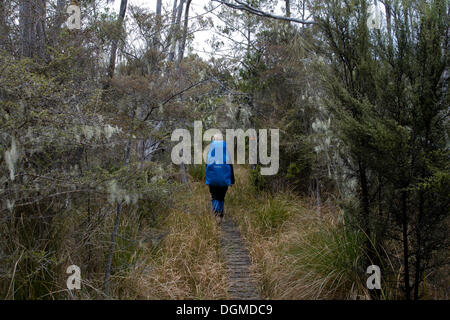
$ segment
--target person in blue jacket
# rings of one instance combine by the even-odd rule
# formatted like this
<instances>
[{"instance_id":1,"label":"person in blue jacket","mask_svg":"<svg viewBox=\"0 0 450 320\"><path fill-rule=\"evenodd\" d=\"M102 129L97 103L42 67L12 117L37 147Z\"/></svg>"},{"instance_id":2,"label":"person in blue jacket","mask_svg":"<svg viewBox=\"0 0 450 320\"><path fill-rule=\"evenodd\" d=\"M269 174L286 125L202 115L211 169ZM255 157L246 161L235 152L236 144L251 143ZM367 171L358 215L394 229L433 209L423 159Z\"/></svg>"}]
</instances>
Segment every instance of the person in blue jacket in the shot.
<instances>
[{"instance_id":1,"label":"person in blue jacket","mask_svg":"<svg viewBox=\"0 0 450 320\"><path fill-rule=\"evenodd\" d=\"M234 171L231 163L229 154L227 149L226 142L222 140L220 136L215 135L209 147L205 172L206 179L206 183L209 187L212 199L212 208L218 223L222 221L224 213L224 200L228 187L232 186L235 182Z\"/></svg>"}]
</instances>

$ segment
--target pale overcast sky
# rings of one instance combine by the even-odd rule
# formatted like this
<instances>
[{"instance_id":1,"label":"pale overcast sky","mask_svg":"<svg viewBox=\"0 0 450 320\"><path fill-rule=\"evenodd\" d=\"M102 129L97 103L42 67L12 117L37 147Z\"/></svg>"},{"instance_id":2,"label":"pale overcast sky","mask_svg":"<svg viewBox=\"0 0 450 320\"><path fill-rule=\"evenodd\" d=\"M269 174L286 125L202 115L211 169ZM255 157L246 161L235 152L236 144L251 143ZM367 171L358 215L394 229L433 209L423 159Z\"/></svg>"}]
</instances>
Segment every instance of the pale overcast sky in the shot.
<instances>
[{"instance_id":1,"label":"pale overcast sky","mask_svg":"<svg viewBox=\"0 0 450 320\"><path fill-rule=\"evenodd\" d=\"M211 38L211 31L200 31L195 33L195 37L192 45L194 49L195 53L206 59L209 58L208 54L201 52L204 51L211 52L210 46L208 45L206 41ZM204 7L206 5L211 1L209 0L193 0L191 4L190 11L190 16L196 16L205 12ZM140 7L147 8L154 12L156 9L156 4L157 0L128 0L128 6L132 5L136 5ZM163 0L163 7L172 10L173 0ZM121 0L115 0L113 5L111 4L115 12L119 13L120 4ZM205 16L209 16L216 20L213 15L209 14Z\"/></svg>"},{"instance_id":2,"label":"pale overcast sky","mask_svg":"<svg viewBox=\"0 0 450 320\"><path fill-rule=\"evenodd\" d=\"M211 48L206 41L212 38L212 29L207 31L199 31L194 34L194 39L192 45L195 53L208 60L209 56L207 52L211 52ZM190 11L190 16L193 17L205 13L204 7L212 1L209 0L193 0L191 4ZM128 6L132 5L136 5L142 7L149 8L153 13L156 9L156 4L157 0L128 0ZM163 0L163 7L167 9L172 10L173 4L173 0ZM284 8L284 1L278 1L275 12L277 14L282 14L282 8ZM120 4L121 0L116 0L111 5L115 12L119 13ZM220 23L220 22L212 13L207 13L204 17L211 17L215 24ZM224 39L222 40L226 43L228 40ZM220 9L218 7L217 11ZM219 5L218 3L215 4Z\"/></svg>"},{"instance_id":3,"label":"pale overcast sky","mask_svg":"<svg viewBox=\"0 0 450 320\"><path fill-rule=\"evenodd\" d=\"M210 55L208 53L212 51L211 47L207 42L207 40L211 39L213 30L206 31L199 31L194 34L194 39L192 45L194 52L205 59L209 59ZM205 13L204 7L212 0L192 0L190 11L190 16L193 17ZM156 9L156 4L157 0L128 0L128 6L134 5L147 8L154 12ZM277 0L274 13L276 14L283 15L284 1ZM171 11L173 6L173 0L163 0L163 7L167 10ZM109 5L117 14L119 11L121 0L114 0L114 3ZM215 24L220 23L220 21L212 13L207 13L204 17L211 17ZM295 9L292 9L292 14L295 18L296 14ZM381 5L380 12L382 17L384 13ZM229 40L222 38L222 39L226 44ZM373 4L369 10L373 11ZM291 8L295 8L293 4ZM292 2L296 4L296 1Z\"/></svg>"}]
</instances>

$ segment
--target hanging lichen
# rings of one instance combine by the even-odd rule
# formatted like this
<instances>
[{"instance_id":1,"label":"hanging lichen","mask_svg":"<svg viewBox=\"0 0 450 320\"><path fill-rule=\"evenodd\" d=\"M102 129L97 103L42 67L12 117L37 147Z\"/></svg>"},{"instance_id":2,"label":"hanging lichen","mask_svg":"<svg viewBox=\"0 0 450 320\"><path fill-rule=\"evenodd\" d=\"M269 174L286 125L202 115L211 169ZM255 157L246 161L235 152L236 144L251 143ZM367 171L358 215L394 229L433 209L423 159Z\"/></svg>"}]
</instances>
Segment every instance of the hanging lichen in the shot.
<instances>
[{"instance_id":1,"label":"hanging lichen","mask_svg":"<svg viewBox=\"0 0 450 320\"><path fill-rule=\"evenodd\" d=\"M4 154L6 164L7 164L10 174L10 179L13 181L15 177L15 165L19 157L19 153L18 152L15 138L13 137L12 139L11 148L5 152L5 156Z\"/></svg>"}]
</instances>

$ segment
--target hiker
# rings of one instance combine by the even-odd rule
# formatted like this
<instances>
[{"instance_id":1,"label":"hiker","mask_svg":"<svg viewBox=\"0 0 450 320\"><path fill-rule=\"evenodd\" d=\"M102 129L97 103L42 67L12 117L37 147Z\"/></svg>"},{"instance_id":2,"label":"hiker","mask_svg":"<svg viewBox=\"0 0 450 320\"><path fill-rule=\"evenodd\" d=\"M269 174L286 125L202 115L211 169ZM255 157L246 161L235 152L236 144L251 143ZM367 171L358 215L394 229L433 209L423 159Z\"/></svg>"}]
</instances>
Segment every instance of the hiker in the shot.
<instances>
[{"instance_id":1,"label":"hiker","mask_svg":"<svg viewBox=\"0 0 450 320\"><path fill-rule=\"evenodd\" d=\"M229 154L227 149L226 142L222 139L221 135L215 135L209 147L205 173L206 179L206 183L209 187L212 199L212 208L217 222L221 223L224 213L224 199L229 186L231 187L235 182L234 171L231 163Z\"/></svg>"}]
</instances>

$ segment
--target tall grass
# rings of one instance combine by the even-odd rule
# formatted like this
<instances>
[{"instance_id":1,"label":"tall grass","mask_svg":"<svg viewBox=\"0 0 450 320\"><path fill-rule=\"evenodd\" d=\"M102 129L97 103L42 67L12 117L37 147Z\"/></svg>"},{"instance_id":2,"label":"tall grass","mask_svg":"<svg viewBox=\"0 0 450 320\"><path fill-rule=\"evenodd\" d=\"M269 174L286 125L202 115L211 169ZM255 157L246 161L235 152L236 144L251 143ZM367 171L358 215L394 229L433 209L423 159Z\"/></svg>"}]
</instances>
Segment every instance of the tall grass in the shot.
<instances>
[{"instance_id":1,"label":"tall grass","mask_svg":"<svg viewBox=\"0 0 450 320\"><path fill-rule=\"evenodd\" d=\"M218 227L209 211L209 196L206 192L206 187L200 183L195 182L190 185L192 190L177 194L175 207L170 210L164 220L158 227L163 231L163 237L158 244L141 242L143 250L138 259L135 269L123 275L123 281L119 287L126 288L125 292L119 295L122 298L145 299L223 299L227 298L227 281L225 267L221 259Z\"/></svg>"},{"instance_id":2,"label":"tall grass","mask_svg":"<svg viewBox=\"0 0 450 320\"><path fill-rule=\"evenodd\" d=\"M5 271L0 276L0 294L7 299L227 299L227 272L220 253L219 229L211 214L210 196L198 170L198 177L190 183L190 188L180 187L171 193L172 202L167 198L140 200L137 206L124 206L112 262L111 284L108 297L103 293L103 279L111 232L114 224L114 207L103 200L74 202L70 208L53 215L50 224L34 223L31 216L21 219L27 212L18 212L2 232L3 248L7 248L9 255L2 255L0 265ZM236 220L247 242L252 260L252 269L258 281L262 297L268 299L342 299L367 298L360 267L362 234L347 230L340 221L340 210L324 205L320 212L308 204L308 200L299 198L289 191L272 194L260 192L250 184L247 169L237 166L235 170L237 183L228 192L225 204L225 215L231 215ZM82 272L82 290L69 292L66 287L66 267L71 264L80 265Z\"/></svg>"},{"instance_id":3,"label":"tall grass","mask_svg":"<svg viewBox=\"0 0 450 320\"><path fill-rule=\"evenodd\" d=\"M236 169L237 182L227 197L226 210L238 223L249 245L253 264L253 270L259 281L262 297L269 299L367 299L368 295L365 286L365 280L360 263L364 253L361 246L363 235L346 229L340 221L341 211L331 206L323 206L320 211L310 205L307 199L301 199L289 191L276 193L272 195L260 192L251 185L247 170L243 166Z\"/></svg>"},{"instance_id":4,"label":"tall grass","mask_svg":"<svg viewBox=\"0 0 450 320\"><path fill-rule=\"evenodd\" d=\"M364 280L360 277L364 274L361 272L360 263L364 255L364 251L361 245L363 242L363 236L361 233L347 230L342 226L331 228L325 225L322 230L316 231L306 235L300 241L292 243L286 250L287 255L292 258L294 269L298 276L309 283L303 290L314 298L318 298L322 296L326 298L351 298L356 286L357 291L364 292L363 286Z\"/></svg>"},{"instance_id":5,"label":"tall grass","mask_svg":"<svg viewBox=\"0 0 450 320\"><path fill-rule=\"evenodd\" d=\"M8 299L218 299L227 297L226 271L221 260L217 225L209 211L209 196L206 186L197 182L193 182L190 189L182 187L173 190L174 202L167 199L143 200L136 206L124 206L113 257L110 289L107 297L103 291L104 270L110 243L110 236L114 223L114 207L107 202L98 200L88 207L85 201L72 204L71 209L65 210L53 215L51 223L43 224L40 217L33 218L26 212L18 213L10 223L5 223L6 229L2 229L3 248L7 248L8 254L0 254L0 290L1 298ZM82 289L69 291L66 286L67 277L66 268L73 263L81 268Z\"/></svg>"}]
</instances>

